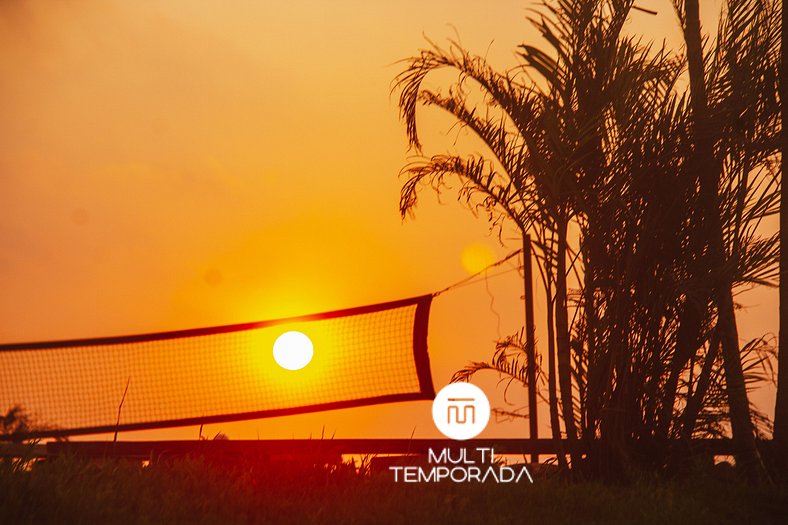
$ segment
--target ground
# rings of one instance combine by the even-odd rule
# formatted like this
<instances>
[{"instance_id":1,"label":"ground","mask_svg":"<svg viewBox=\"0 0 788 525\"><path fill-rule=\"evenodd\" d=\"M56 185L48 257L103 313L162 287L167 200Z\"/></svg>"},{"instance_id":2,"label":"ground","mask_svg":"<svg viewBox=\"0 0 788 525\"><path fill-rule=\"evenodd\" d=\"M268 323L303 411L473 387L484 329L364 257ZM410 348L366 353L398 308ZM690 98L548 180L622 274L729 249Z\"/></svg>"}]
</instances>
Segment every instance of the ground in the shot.
<instances>
[{"instance_id":1,"label":"ground","mask_svg":"<svg viewBox=\"0 0 788 525\"><path fill-rule=\"evenodd\" d=\"M144 466L139 462L113 460L85 461L72 458L61 458L31 465L0 464L0 524L144 524L175 523L232 525L237 523L306 524L472 524L523 523L554 524L664 524L739 523L768 524L788 523L788 485L748 486L733 478L698 474L681 480L643 481L629 485L608 485L592 482L569 482L557 479L537 479L534 484L394 484L391 472L361 473L347 464L328 467L297 463L207 462L201 459L179 458Z\"/></svg>"}]
</instances>

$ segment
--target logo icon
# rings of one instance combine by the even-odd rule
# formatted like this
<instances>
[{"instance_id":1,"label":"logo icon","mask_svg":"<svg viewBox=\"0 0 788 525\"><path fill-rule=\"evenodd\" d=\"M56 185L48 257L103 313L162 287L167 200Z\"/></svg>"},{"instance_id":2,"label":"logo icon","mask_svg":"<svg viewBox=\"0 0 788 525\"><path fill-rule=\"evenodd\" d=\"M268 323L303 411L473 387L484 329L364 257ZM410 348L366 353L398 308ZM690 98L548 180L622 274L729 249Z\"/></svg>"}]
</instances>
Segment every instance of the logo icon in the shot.
<instances>
[{"instance_id":1,"label":"logo icon","mask_svg":"<svg viewBox=\"0 0 788 525\"><path fill-rule=\"evenodd\" d=\"M433 419L437 428L446 436L455 440L466 440L477 436L488 425L490 414L490 404L485 394L481 389L470 383L451 383L440 390L433 402L432 411Z\"/></svg>"}]
</instances>

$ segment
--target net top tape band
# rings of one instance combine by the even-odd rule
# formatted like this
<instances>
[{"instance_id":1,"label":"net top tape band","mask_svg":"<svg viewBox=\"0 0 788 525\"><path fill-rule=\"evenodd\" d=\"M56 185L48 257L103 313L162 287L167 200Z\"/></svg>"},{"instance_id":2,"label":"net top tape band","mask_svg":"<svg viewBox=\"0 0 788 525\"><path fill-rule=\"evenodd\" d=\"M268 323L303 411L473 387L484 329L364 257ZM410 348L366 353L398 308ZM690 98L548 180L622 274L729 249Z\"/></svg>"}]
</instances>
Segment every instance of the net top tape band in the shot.
<instances>
[{"instance_id":1,"label":"net top tape band","mask_svg":"<svg viewBox=\"0 0 788 525\"><path fill-rule=\"evenodd\" d=\"M372 313L408 306L424 304L428 314L433 294L393 301L299 316L219 326L119 336L113 336L92 338L59 340L35 342L5 343L0 344L0 352L82 346L103 346L115 344L155 341L188 337L226 333L263 328L284 324L322 320Z\"/></svg>"}]
</instances>

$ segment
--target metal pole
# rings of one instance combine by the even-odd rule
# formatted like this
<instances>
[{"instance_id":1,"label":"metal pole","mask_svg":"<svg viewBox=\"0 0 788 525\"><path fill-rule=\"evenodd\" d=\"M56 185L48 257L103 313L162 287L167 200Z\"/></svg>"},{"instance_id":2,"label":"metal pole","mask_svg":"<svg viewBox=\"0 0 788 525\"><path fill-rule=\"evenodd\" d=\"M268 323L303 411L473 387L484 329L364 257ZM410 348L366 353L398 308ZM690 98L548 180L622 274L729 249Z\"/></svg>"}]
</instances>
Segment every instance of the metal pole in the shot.
<instances>
[{"instance_id":1,"label":"metal pole","mask_svg":"<svg viewBox=\"0 0 788 525\"><path fill-rule=\"evenodd\" d=\"M538 428L537 405L535 348L535 332L533 286L533 281L531 259L531 243L529 234L523 233L523 259L525 315L525 335L527 366L528 396L529 426L529 438L535 442L538 437ZM532 447L531 463L539 463L539 454Z\"/></svg>"}]
</instances>

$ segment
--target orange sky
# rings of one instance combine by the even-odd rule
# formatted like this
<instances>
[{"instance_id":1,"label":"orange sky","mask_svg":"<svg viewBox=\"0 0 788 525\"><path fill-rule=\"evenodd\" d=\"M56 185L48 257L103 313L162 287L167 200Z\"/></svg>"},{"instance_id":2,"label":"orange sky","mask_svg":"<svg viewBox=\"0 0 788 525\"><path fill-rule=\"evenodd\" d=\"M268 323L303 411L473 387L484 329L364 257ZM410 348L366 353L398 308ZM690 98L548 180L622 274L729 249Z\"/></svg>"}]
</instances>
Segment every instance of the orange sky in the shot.
<instances>
[{"instance_id":1,"label":"orange sky","mask_svg":"<svg viewBox=\"0 0 788 525\"><path fill-rule=\"evenodd\" d=\"M397 209L400 182L396 176L408 154L390 83L403 66L395 62L416 53L427 37L439 42L458 35L463 45L502 69L516 64L513 51L521 41L539 42L525 18L528 1L399 1L133 2L88 0L84 1L28 2L11 0L0 5L0 175L3 205L0 209L0 342L116 335L234 323L385 301L434 291L467 276L461 256L468 245L485 245L498 257L520 247L516 239L501 247L483 219L476 219L447 193L442 206L426 191L415 220L401 221ZM430 342L434 381L439 389L469 359L485 359L493 352L492 340L517 330L522 321L521 282L513 273L481 284L443 295L433 305ZM341 437L436 437L426 401L213 426L205 434L223 431L235 438L309 436L324 432ZM759 291L738 298L747 308L740 317L742 339L776 331L776 293ZM655 39L677 42L679 30L669 1L644 2L660 16L633 15L632 28ZM447 135L445 117L424 111L425 143L432 152L452 147L456 133ZM526 422L492 424L483 436L523 435ZM502 402L491 377L482 383L496 406ZM169 430L163 437L196 437L196 429ZM714 22L718 2L704 3L707 24ZM771 413L772 393L756 398ZM130 432L125 438L163 436Z\"/></svg>"}]
</instances>

